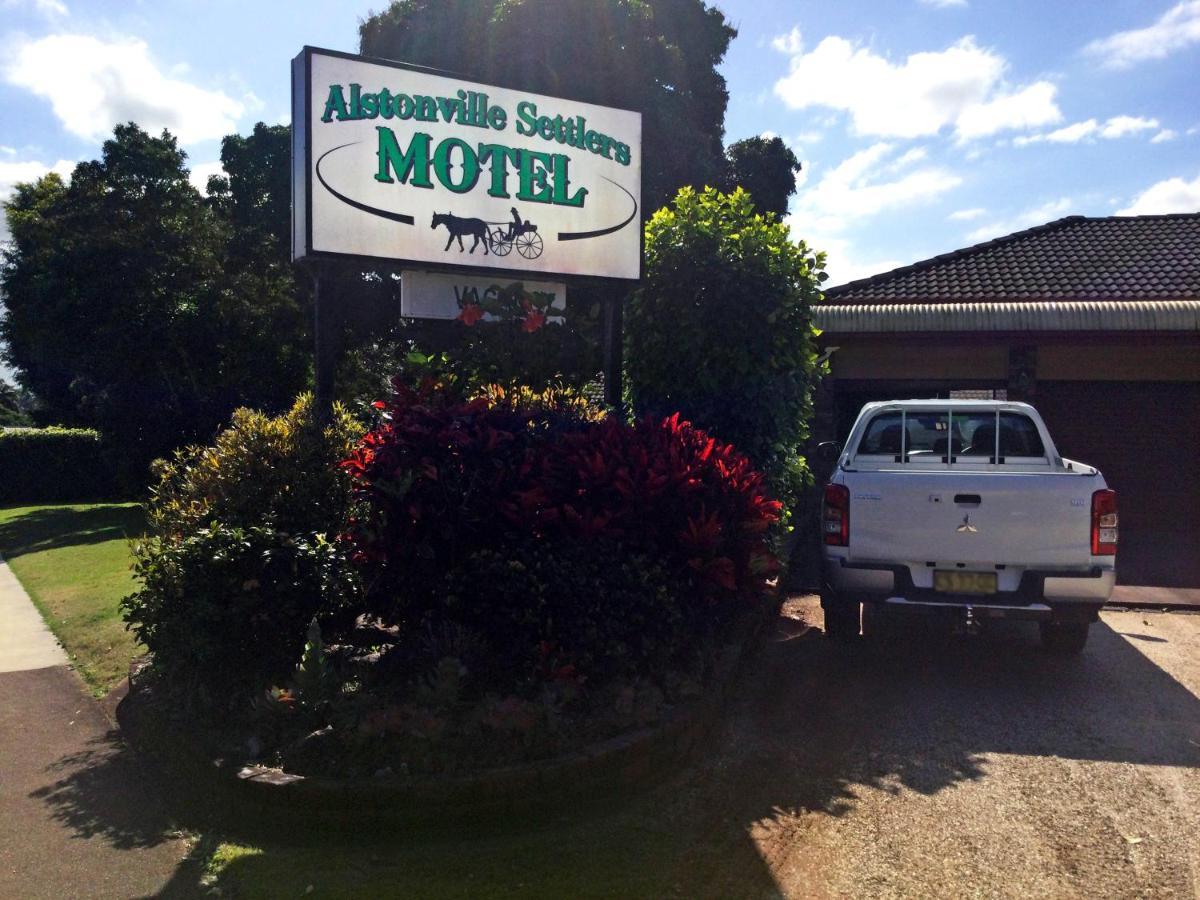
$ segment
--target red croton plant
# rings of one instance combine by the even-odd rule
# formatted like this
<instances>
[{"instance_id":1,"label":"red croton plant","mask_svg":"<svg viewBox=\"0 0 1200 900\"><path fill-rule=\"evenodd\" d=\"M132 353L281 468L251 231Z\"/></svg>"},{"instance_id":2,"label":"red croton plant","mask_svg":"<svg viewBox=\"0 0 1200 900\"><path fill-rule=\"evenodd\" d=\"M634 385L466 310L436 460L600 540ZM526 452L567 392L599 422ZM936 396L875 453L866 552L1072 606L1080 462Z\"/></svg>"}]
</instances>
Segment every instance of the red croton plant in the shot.
<instances>
[{"instance_id":1,"label":"red croton plant","mask_svg":"<svg viewBox=\"0 0 1200 900\"><path fill-rule=\"evenodd\" d=\"M577 405L546 403L526 405L492 397L465 399L443 385L429 382L414 390L397 383L391 401L377 404L382 418L342 465L353 478L358 505L347 534L356 560L374 568L382 583L404 592L423 579L435 580L475 552L484 549L535 545L552 554L555 539L606 539L658 558L680 577L680 589L711 601L763 594L778 566L767 541L769 527L780 518L781 504L767 496L763 479L744 455L676 416L642 420L631 426L611 417L597 423L580 414Z\"/></svg>"}]
</instances>

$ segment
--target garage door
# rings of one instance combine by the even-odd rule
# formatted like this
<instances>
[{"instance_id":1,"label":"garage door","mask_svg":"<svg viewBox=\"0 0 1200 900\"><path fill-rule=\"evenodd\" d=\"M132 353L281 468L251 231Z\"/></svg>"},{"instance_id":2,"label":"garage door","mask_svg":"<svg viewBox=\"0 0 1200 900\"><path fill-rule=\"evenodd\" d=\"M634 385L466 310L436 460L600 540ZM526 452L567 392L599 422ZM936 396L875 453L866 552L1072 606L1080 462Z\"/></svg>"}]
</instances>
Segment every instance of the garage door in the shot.
<instances>
[{"instance_id":1,"label":"garage door","mask_svg":"<svg viewBox=\"0 0 1200 900\"><path fill-rule=\"evenodd\" d=\"M1121 534L1118 556L1119 583L1200 588L1200 436L1200 383L1038 382L1036 403L1062 455L1097 466L1119 495Z\"/></svg>"}]
</instances>

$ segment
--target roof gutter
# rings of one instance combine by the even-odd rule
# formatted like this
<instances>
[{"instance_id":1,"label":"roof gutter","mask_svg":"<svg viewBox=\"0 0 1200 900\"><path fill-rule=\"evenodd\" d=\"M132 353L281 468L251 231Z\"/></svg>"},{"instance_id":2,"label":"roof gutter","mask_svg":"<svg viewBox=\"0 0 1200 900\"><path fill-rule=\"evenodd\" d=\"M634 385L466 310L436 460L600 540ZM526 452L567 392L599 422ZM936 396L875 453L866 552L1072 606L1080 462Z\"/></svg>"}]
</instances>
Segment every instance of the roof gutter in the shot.
<instances>
[{"instance_id":1,"label":"roof gutter","mask_svg":"<svg viewBox=\"0 0 1200 900\"><path fill-rule=\"evenodd\" d=\"M1151 332L1200 332L1200 300L1140 300L1136 301L1056 301L1036 302L877 304L817 305L812 308L813 324L828 334L914 332L1003 332L1022 331L1045 332L1078 331Z\"/></svg>"}]
</instances>

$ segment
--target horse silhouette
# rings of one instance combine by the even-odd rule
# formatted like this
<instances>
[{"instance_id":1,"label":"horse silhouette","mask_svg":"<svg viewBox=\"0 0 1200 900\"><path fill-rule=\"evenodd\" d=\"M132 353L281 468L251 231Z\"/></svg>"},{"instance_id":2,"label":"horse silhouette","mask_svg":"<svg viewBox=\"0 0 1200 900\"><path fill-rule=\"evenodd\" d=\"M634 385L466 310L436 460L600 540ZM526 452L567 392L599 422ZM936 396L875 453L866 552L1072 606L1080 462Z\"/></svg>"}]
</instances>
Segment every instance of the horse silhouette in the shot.
<instances>
[{"instance_id":1,"label":"horse silhouette","mask_svg":"<svg viewBox=\"0 0 1200 900\"><path fill-rule=\"evenodd\" d=\"M444 250L448 251L452 243L457 239L461 253L465 249L462 241L463 235L472 235L475 240L469 252L473 253L476 247L482 242L486 255L489 251L489 235L488 224L482 220L475 218L462 218L449 213L443 214L434 213L432 219L431 228L436 230L439 225L445 225L450 235Z\"/></svg>"}]
</instances>

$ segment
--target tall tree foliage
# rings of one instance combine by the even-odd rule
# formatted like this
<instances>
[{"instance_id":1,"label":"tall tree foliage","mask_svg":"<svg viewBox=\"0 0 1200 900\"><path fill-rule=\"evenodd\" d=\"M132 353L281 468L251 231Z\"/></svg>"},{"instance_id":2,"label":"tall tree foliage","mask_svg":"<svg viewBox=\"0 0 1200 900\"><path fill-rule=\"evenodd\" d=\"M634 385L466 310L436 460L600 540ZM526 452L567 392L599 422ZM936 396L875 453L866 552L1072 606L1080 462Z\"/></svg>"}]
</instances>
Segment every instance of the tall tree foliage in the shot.
<instances>
[{"instance_id":1,"label":"tall tree foliage","mask_svg":"<svg viewBox=\"0 0 1200 900\"><path fill-rule=\"evenodd\" d=\"M238 404L278 407L302 388L307 376L307 314L298 301L285 246L278 247L278 208L253 213L257 200L273 195L258 182L272 162L269 144L279 136L256 131L250 139L228 139L223 155L231 173L208 203L189 182L185 155L167 132L156 138L132 124L118 126L97 160L77 165L68 185L54 174L18 188L6 208L13 241L4 251L0 279L8 312L0 329L19 379L43 403L46 417L65 423L93 425L119 442L124 460L134 467L183 443L208 438ZM232 153L249 142L249 153Z\"/></svg>"},{"instance_id":2,"label":"tall tree foliage","mask_svg":"<svg viewBox=\"0 0 1200 900\"><path fill-rule=\"evenodd\" d=\"M62 421L95 425L122 438L136 456L168 449L177 438L200 437L196 423L214 419L213 385L218 383L217 332L223 238L221 225L188 181L183 154L168 133L157 139L131 124L119 126L103 147L102 159L77 165L68 186L51 174L33 185L20 186L7 207L13 243L4 251L2 281L7 311L2 327L9 360L19 371L19 379Z\"/></svg>"},{"instance_id":3,"label":"tall tree foliage","mask_svg":"<svg viewBox=\"0 0 1200 900\"><path fill-rule=\"evenodd\" d=\"M362 53L430 66L484 81L597 104L640 110L643 114L643 205L649 212L667 203L681 185L718 184L724 167L722 137L728 94L723 76L716 70L736 32L719 11L700 0L397 0L387 9L366 19L359 28Z\"/></svg>"},{"instance_id":4,"label":"tall tree foliage","mask_svg":"<svg viewBox=\"0 0 1200 900\"><path fill-rule=\"evenodd\" d=\"M209 178L207 202L224 225L226 241L223 266L222 380L234 404L281 409L307 384L312 357L311 288L292 266L290 245L291 147L290 127L281 125L269 126L259 122L249 136L231 135L223 138L221 153L223 174Z\"/></svg>"},{"instance_id":5,"label":"tall tree foliage","mask_svg":"<svg viewBox=\"0 0 1200 900\"><path fill-rule=\"evenodd\" d=\"M750 194L759 213L772 213L782 218L787 214L789 199L796 191L796 176L801 170L801 164L793 152L778 136L770 138L758 137L741 140L729 146L726 151L728 168L725 180L725 190L731 193L739 186Z\"/></svg>"}]
</instances>

